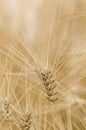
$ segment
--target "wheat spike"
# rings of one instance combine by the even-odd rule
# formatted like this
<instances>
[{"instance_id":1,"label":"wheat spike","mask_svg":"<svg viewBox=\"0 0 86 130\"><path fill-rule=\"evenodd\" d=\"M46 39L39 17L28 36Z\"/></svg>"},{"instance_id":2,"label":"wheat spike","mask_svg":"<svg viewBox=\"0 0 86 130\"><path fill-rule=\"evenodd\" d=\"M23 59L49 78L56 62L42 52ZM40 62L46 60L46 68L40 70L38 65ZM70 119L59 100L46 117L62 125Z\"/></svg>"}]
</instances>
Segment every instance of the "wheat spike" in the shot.
<instances>
[{"instance_id":1,"label":"wheat spike","mask_svg":"<svg viewBox=\"0 0 86 130\"><path fill-rule=\"evenodd\" d=\"M51 71L49 70L45 70L47 71L44 71L40 73L42 82L45 87L46 95L47 93L47 98L49 102L55 102L57 99L57 94L58 94L55 89L56 89L57 83L56 85L56 81Z\"/></svg>"},{"instance_id":2,"label":"wheat spike","mask_svg":"<svg viewBox=\"0 0 86 130\"><path fill-rule=\"evenodd\" d=\"M2 103L1 114L2 112L2 117L6 119L6 120L10 120L10 104L7 98L5 98Z\"/></svg>"},{"instance_id":3,"label":"wheat spike","mask_svg":"<svg viewBox=\"0 0 86 130\"><path fill-rule=\"evenodd\" d=\"M27 113L23 114L23 115L20 120L20 126L21 130L30 130L31 126L31 113Z\"/></svg>"}]
</instances>

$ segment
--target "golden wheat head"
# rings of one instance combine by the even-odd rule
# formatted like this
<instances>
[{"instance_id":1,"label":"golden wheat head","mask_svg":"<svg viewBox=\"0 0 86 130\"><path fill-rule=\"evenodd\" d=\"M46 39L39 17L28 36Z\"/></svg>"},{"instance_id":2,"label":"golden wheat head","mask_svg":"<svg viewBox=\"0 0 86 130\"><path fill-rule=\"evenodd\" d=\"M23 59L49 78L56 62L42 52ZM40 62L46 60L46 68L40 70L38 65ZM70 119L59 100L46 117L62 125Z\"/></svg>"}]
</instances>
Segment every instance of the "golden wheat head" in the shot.
<instances>
[{"instance_id":1,"label":"golden wheat head","mask_svg":"<svg viewBox=\"0 0 86 130\"><path fill-rule=\"evenodd\" d=\"M43 85L44 85L45 93L46 91L47 98L50 103L54 103L58 98L57 97L58 92L57 94L56 89L57 86L56 81L51 71L49 70L43 70L45 71L41 71L39 74L39 76Z\"/></svg>"},{"instance_id":2,"label":"golden wheat head","mask_svg":"<svg viewBox=\"0 0 86 130\"><path fill-rule=\"evenodd\" d=\"M11 108L10 107L10 103L6 97L5 99L3 99L1 108L1 112L2 118L5 118L6 120L10 120L11 117L10 112Z\"/></svg>"},{"instance_id":3,"label":"golden wheat head","mask_svg":"<svg viewBox=\"0 0 86 130\"><path fill-rule=\"evenodd\" d=\"M27 113L23 114L23 115L20 120L20 126L21 130L30 130L31 126L32 119L31 114L32 113Z\"/></svg>"}]
</instances>

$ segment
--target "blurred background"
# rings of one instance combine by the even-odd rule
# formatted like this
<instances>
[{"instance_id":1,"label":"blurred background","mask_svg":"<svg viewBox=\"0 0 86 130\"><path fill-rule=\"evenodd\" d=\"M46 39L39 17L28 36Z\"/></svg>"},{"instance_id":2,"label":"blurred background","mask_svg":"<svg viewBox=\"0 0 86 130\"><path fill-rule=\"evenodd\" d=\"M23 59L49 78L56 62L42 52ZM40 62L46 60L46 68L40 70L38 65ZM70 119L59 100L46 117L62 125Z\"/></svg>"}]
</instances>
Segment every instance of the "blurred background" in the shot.
<instances>
[{"instance_id":1,"label":"blurred background","mask_svg":"<svg viewBox=\"0 0 86 130\"><path fill-rule=\"evenodd\" d=\"M23 36L27 39L28 39L34 43L35 42L45 43L49 34L50 26L52 22L53 15L55 11L56 5L57 3L57 8L56 12L57 12L55 19L56 19L54 25L54 33L55 31L56 25L59 20L60 27L57 28L58 30L62 28L63 29L68 19L71 19L73 23L72 28L74 40L78 40L76 41L80 43L81 39L85 38L86 32L85 34L86 28L86 1L84 0L46 0L48 1L44 0L0 0L0 32L7 32L7 33L11 32L15 30L15 31L23 33Z\"/></svg>"},{"instance_id":2,"label":"blurred background","mask_svg":"<svg viewBox=\"0 0 86 130\"><path fill-rule=\"evenodd\" d=\"M68 56L71 51L72 56L71 60L75 59L77 55L78 52L78 56L82 55L82 53L85 57L86 53L86 46L85 42L86 34L86 1L84 0L46 0L0 0L0 38L4 45L6 41L9 42L9 45L15 45L11 42L14 41L15 38L18 45L19 41L16 35L21 39L21 42L23 38L25 40L24 44L30 43L33 47L38 56L42 63L42 64L46 64L46 58L48 47L48 43L50 40L50 62L53 56L54 58L56 54L59 50L59 47L62 42L61 52L65 48L65 54L66 52ZM80 50L79 51L75 53L76 52L72 53L74 48L78 48ZM76 63L76 62L75 61L73 66L75 69ZM77 62L80 63L80 61ZM14 39L12 38L15 37ZM42 54L44 53L45 55Z\"/></svg>"}]
</instances>

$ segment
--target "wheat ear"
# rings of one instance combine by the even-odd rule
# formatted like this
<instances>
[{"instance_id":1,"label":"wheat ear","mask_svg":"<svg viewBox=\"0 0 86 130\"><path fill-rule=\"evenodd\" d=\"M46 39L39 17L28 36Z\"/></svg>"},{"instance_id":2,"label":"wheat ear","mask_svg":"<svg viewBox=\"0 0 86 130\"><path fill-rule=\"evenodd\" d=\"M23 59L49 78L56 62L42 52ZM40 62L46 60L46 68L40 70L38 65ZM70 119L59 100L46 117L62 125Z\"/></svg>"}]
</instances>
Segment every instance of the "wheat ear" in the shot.
<instances>
[{"instance_id":1,"label":"wheat ear","mask_svg":"<svg viewBox=\"0 0 86 130\"><path fill-rule=\"evenodd\" d=\"M5 118L6 120L10 120L10 116L11 118L10 113L10 104L7 98L5 98L4 100L3 98L1 110L2 118Z\"/></svg>"},{"instance_id":2,"label":"wheat ear","mask_svg":"<svg viewBox=\"0 0 86 130\"><path fill-rule=\"evenodd\" d=\"M23 130L30 130L31 126L31 121L32 117L31 119L31 113L24 113L20 120L20 129Z\"/></svg>"},{"instance_id":3,"label":"wheat ear","mask_svg":"<svg viewBox=\"0 0 86 130\"><path fill-rule=\"evenodd\" d=\"M39 73L40 74L41 80L45 88L45 89L47 96L48 101L51 103L55 102L58 98L57 97L58 92L56 92L56 88L57 86L56 81L51 71L50 70L46 70Z\"/></svg>"}]
</instances>

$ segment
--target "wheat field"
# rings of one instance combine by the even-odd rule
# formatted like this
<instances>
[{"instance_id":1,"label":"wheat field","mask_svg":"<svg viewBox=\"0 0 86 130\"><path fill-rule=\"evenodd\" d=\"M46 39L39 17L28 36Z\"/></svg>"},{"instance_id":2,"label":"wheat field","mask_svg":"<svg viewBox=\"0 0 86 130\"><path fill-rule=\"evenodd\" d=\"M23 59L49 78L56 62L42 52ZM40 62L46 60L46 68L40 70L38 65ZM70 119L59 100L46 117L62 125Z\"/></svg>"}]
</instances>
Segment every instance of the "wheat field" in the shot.
<instances>
[{"instance_id":1,"label":"wheat field","mask_svg":"<svg viewBox=\"0 0 86 130\"><path fill-rule=\"evenodd\" d=\"M0 130L86 130L86 0L0 0Z\"/></svg>"}]
</instances>

